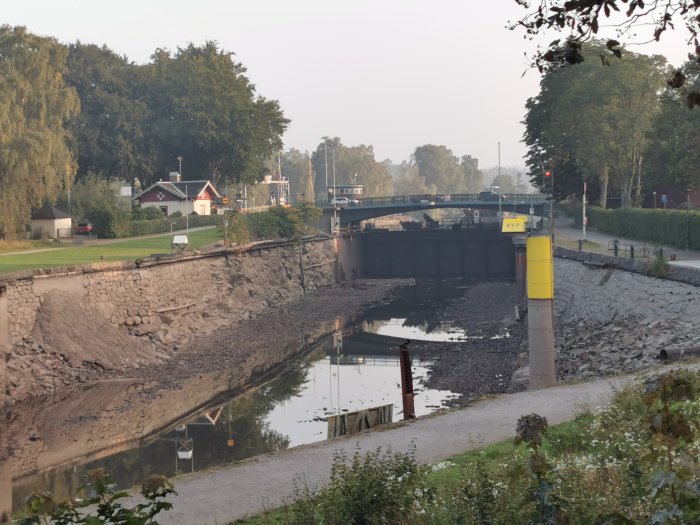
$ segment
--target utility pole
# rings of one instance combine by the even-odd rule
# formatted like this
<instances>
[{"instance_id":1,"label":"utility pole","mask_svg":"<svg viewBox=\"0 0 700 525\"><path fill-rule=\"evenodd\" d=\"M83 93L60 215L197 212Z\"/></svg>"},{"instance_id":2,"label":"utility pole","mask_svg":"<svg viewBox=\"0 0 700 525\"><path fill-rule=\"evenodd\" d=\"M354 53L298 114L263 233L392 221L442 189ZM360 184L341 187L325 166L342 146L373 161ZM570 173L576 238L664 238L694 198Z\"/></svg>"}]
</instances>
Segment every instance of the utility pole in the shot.
<instances>
[{"instance_id":1,"label":"utility pole","mask_svg":"<svg viewBox=\"0 0 700 525\"><path fill-rule=\"evenodd\" d=\"M325 173L325 186L324 191L327 197L328 189L328 169L327 148L327 136L325 136L324 139L324 151ZM335 198L335 194L333 197Z\"/></svg>"},{"instance_id":2,"label":"utility pole","mask_svg":"<svg viewBox=\"0 0 700 525\"><path fill-rule=\"evenodd\" d=\"M583 183L582 210L582 237L584 241L586 238L586 229L587 223L586 225L587 220L586 213L586 201L587 183L585 180Z\"/></svg>"},{"instance_id":3,"label":"utility pole","mask_svg":"<svg viewBox=\"0 0 700 525\"><path fill-rule=\"evenodd\" d=\"M333 172L332 170L333 178L333 198L337 199L336 186L336 174L335 151L335 145L333 142L332 147L332 162ZM338 204L336 200L333 207L334 211L334 222L333 220L334 236L337 231L337 218Z\"/></svg>"},{"instance_id":4,"label":"utility pole","mask_svg":"<svg viewBox=\"0 0 700 525\"><path fill-rule=\"evenodd\" d=\"M690 193L691 189L689 187L687 190L687 212L686 216L687 224L686 247L686 252L689 248L690 226Z\"/></svg>"},{"instance_id":5,"label":"utility pole","mask_svg":"<svg viewBox=\"0 0 700 525\"><path fill-rule=\"evenodd\" d=\"M500 153L500 142L498 142L498 217L500 222L502 222L502 206L501 199L502 192L501 185L501 176Z\"/></svg>"}]
</instances>

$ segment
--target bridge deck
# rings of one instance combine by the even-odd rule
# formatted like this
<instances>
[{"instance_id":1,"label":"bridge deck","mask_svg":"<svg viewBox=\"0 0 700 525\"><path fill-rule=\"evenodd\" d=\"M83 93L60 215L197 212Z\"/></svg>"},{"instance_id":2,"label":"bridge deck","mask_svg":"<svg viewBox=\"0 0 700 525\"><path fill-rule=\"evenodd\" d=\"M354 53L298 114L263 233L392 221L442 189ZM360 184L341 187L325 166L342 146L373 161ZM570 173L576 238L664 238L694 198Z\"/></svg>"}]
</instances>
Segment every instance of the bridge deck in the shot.
<instances>
[{"instance_id":1,"label":"bridge deck","mask_svg":"<svg viewBox=\"0 0 700 525\"><path fill-rule=\"evenodd\" d=\"M544 206L547 201L544 195L538 194L506 194L502 195L488 194L440 194L438 195L414 195L364 198L348 205L335 207L328 202L316 202L317 206L324 208L324 215L337 214L341 224L353 223L386 215L431 209L450 208L512 211L518 213L525 214L534 213L542 216Z\"/></svg>"}]
</instances>

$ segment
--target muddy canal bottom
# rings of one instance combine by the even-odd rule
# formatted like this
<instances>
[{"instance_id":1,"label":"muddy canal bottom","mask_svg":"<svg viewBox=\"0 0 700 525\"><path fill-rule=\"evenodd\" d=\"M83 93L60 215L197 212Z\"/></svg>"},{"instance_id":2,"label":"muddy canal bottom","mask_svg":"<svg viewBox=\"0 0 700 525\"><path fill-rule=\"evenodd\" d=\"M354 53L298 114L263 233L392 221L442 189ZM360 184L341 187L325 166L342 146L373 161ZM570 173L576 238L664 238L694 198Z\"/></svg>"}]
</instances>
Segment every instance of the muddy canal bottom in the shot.
<instances>
[{"instance_id":1,"label":"muddy canal bottom","mask_svg":"<svg viewBox=\"0 0 700 525\"><path fill-rule=\"evenodd\" d=\"M459 286L438 284L424 287L419 292L413 287L403 291L388 304L347 322L338 321L337 330L304 351L302 357L288 364L280 375L253 392L213 406L157 435L143 437L140 446L87 463L80 462L14 481L13 498L17 504L33 490L49 490L59 496L72 496L90 469L102 467L110 471L119 487L137 486L151 474L173 475L179 472L190 472L300 445L327 439L329 416L392 404L394 422L403 419L399 357L399 345L403 340L457 342L471 337L465 329L436 321L435 315L450 298L459 296L465 291ZM426 415L440 408L458 395L448 391L427 389L424 385L432 363L412 356L416 416Z\"/></svg>"}]
</instances>

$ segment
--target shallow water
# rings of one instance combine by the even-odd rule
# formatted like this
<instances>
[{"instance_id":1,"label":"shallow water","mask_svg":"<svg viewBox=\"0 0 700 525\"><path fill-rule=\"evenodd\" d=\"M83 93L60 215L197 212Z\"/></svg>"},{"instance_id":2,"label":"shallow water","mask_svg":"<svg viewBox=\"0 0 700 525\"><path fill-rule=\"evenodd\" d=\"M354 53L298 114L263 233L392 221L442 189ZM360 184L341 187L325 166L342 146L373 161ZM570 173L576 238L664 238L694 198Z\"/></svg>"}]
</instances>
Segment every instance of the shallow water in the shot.
<instances>
[{"instance_id":1,"label":"shallow water","mask_svg":"<svg viewBox=\"0 0 700 525\"><path fill-rule=\"evenodd\" d=\"M153 436L144 436L140 446L87 463L76 463L14 481L13 498L16 504L33 490L49 490L60 497L74 495L86 472L93 468L103 467L111 471L119 487L137 486L150 474L172 475L178 472L189 472L327 438L327 416L393 403L394 421L402 419L399 360L399 344L405 339L425 341L458 341L470 337L467 330L438 322L436 314L450 299L461 296L468 285L460 281L429 281L402 289L386 304L353 318L347 323L337 322L338 330L304 351L305 355L291 363L277 377L254 392L221 402ZM430 390L423 387L432 362L412 358L412 367L415 389L415 411L418 416L433 412L456 395L447 391Z\"/></svg>"}]
</instances>

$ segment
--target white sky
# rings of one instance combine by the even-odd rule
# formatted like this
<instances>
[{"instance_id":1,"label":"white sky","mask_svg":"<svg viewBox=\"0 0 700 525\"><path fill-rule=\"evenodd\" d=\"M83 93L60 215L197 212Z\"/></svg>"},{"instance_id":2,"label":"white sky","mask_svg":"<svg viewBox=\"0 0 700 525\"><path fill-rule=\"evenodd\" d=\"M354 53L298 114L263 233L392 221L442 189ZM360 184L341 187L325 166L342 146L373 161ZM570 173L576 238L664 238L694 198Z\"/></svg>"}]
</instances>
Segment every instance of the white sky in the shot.
<instances>
[{"instance_id":1,"label":"white sky","mask_svg":"<svg viewBox=\"0 0 700 525\"><path fill-rule=\"evenodd\" d=\"M525 101L538 93L539 74L531 69L521 78L528 65L524 52L531 54L536 45L523 39L523 33L505 30L508 21L520 18L522 10L513 0L248 0L138 0L4 0L0 17L0 24L24 25L33 33L55 37L60 41L102 44L138 63L144 63L158 46L170 50L215 39L226 50L235 52L261 96L279 100L286 116L292 120L284 138L285 146L312 151L324 135L340 137L345 145L373 144L377 160L407 161L415 147L425 144L444 144L456 154L477 156L481 169L498 165L498 142L501 144L501 166L523 166L525 149L521 142ZM679 34L666 36L662 45L644 50L665 54L672 63L680 64L688 53Z\"/></svg>"}]
</instances>

